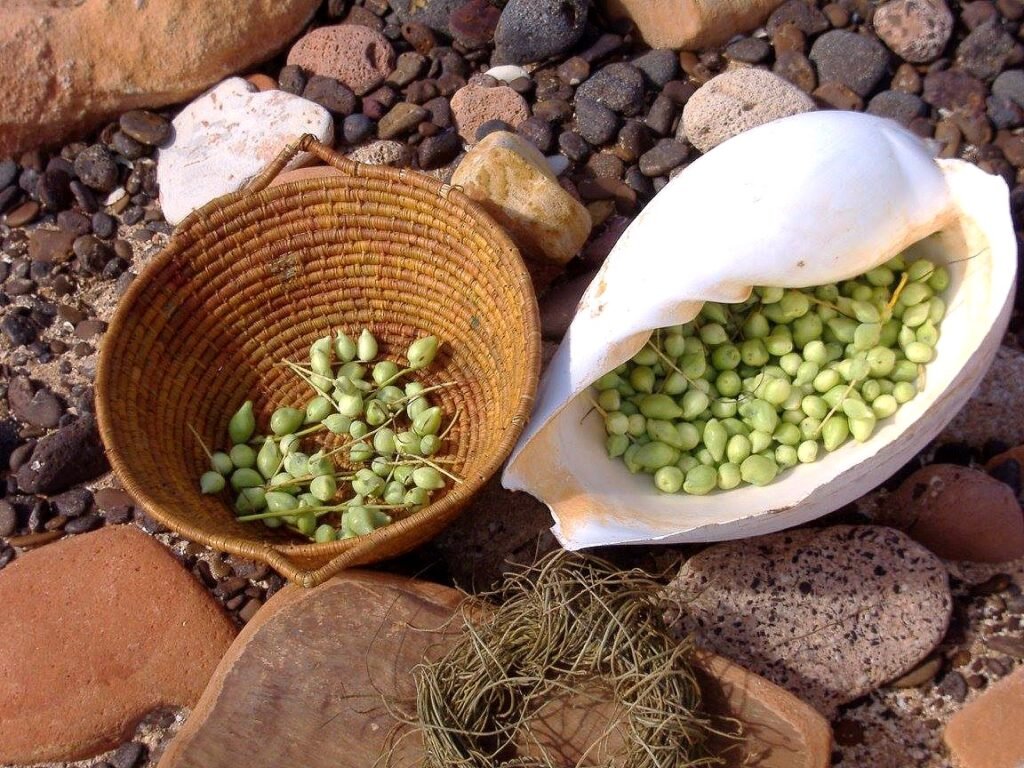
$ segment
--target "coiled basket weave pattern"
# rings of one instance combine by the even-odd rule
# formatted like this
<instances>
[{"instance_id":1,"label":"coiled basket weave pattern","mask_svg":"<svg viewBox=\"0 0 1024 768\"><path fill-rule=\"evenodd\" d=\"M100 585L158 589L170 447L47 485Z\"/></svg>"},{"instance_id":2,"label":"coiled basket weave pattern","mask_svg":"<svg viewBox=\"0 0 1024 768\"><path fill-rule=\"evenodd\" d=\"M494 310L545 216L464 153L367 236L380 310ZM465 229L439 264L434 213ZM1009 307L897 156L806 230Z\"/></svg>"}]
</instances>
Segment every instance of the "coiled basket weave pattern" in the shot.
<instances>
[{"instance_id":1,"label":"coiled basket weave pattern","mask_svg":"<svg viewBox=\"0 0 1024 768\"><path fill-rule=\"evenodd\" d=\"M97 410L100 429L112 465L127 489L152 517L183 536L220 550L266 562L291 580L312 587L343 568L396 556L428 540L449 523L509 454L530 413L540 370L539 315L530 280L519 254L504 232L463 193L434 179L411 172L353 163L304 135L244 190L215 200L183 220L167 247L130 287L113 318L102 349L97 380ZM450 486L425 509L358 539L315 544L259 524L236 522L225 496L201 496L197 480L209 463L191 428L211 447L227 446L226 422L244 399L254 399L261 430L276 407L307 402L313 391L278 362L307 359L310 343L337 328L355 334L366 326L380 339L382 356L400 360L411 340L432 332L444 341L437 360L420 379L425 383L456 382L431 395L449 416L460 414L441 451L464 482ZM299 151L309 152L345 173L266 187Z\"/></svg>"}]
</instances>

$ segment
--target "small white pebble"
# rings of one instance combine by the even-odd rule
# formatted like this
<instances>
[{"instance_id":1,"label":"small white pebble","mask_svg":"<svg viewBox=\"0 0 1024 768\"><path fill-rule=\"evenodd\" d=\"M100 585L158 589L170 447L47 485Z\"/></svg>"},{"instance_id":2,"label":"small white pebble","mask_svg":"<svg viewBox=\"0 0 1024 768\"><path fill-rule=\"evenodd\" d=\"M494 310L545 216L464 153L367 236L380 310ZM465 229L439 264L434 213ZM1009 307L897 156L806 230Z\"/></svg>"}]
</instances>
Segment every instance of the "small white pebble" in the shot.
<instances>
[{"instance_id":1,"label":"small white pebble","mask_svg":"<svg viewBox=\"0 0 1024 768\"><path fill-rule=\"evenodd\" d=\"M114 204L127 195L126 190L122 187L118 187L109 193L102 203L105 206L109 206Z\"/></svg>"},{"instance_id":2,"label":"small white pebble","mask_svg":"<svg viewBox=\"0 0 1024 768\"><path fill-rule=\"evenodd\" d=\"M529 77L528 72L521 67L514 65L500 65L491 68L484 73L504 83L510 83L515 80L522 77Z\"/></svg>"}]
</instances>

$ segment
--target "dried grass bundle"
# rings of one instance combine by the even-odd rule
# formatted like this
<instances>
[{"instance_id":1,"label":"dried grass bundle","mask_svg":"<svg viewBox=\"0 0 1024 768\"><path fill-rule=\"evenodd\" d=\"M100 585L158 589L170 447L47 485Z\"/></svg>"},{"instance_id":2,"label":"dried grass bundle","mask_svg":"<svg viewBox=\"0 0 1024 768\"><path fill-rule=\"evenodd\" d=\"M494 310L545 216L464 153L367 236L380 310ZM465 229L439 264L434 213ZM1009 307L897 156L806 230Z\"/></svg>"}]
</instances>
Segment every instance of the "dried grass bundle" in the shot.
<instances>
[{"instance_id":1,"label":"dried grass bundle","mask_svg":"<svg viewBox=\"0 0 1024 768\"><path fill-rule=\"evenodd\" d=\"M690 663L692 647L672 638L665 627L658 596L661 585L640 570L621 571L601 559L559 551L507 579L504 589L487 596L500 604L493 612L476 611L469 603L463 610L466 634L441 660L415 668L417 718L424 742L426 768L563 768L566 757L553 754L531 728L545 704L574 695L586 698L599 691L602 700L616 704L620 715L603 736L615 729L618 746L613 760L592 750L575 764L613 765L623 768L701 768L721 763L707 752L706 737L716 732L701 711L701 693Z\"/></svg>"}]
</instances>

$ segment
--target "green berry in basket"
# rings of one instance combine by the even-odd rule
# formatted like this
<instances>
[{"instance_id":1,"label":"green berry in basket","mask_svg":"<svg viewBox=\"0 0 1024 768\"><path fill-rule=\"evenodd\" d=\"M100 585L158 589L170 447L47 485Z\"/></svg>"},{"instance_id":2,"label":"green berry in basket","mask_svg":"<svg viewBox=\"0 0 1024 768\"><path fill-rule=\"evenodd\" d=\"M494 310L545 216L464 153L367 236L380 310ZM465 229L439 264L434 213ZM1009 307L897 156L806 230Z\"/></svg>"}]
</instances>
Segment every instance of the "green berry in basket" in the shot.
<instances>
[{"instance_id":1,"label":"green berry in basket","mask_svg":"<svg viewBox=\"0 0 1024 768\"><path fill-rule=\"evenodd\" d=\"M284 458L283 454L277 443L273 439L267 438L256 456L256 466L260 473L265 478L269 479L279 472L283 462Z\"/></svg>"},{"instance_id":2,"label":"green berry in basket","mask_svg":"<svg viewBox=\"0 0 1024 768\"><path fill-rule=\"evenodd\" d=\"M231 418L228 426L229 436L232 443L238 444L247 442L252 436L255 430L256 423L254 414L252 401L246 401Z\"/></svg>"},{"instance_id":3,"label":"green berry in basket","mask_svg":"<svg viewBox=\"0 0 1024 768\"><path fill-rule=\"evenodd\" d=\"M200 479L200 486L202 494L215 494L224 490L226 483L223 475L215 471L208 471L203 474Z\"/></svg>"},{"instance_id":4,"label":"green berry in basket","mask_svg":"<svg viewBox=\"0 0 1024 768\"><path fill-rule=\"evenodd\" d=\"M222 475L226 476L231 474L235 467L229 455L221 451L210 454L210 462L212 469Z\"/></svg>"},{"instance_id":5,"label":"green berry in basket","mask_svg":"<svg viewBox=\"0 0 1024 768\"><path fill-rule=\"evenodd\" d=\"M339 330L334 340L334 351L337 358L343 363L347 363L351 362L355 359L357 352L357 347L356 342L343 332Z\"/></svg>"},{"instance_id":6,"label":"green berry in basket","mask_svg":"<svg viewBox=\"0 0 1024 768\"><path fill-rule=\"evenodd\" d=\"M369 330L364 328L359 337L357 343L357 359L363 362L370 362L374 360L378 353L378 343L376 339Z\"/></svg>"},{"instance_id":7,"label":"green berry in basket","mask_svg":"<svg viewBox=\"0 0 1024 768\"><path fill-rule=\"evenodd\" d=\"M432 363L437 353L440 343L438 338L433 335L420 338L411 343L407 352L407 357L410 369L417 370L427 367Z\"/></svg>"},{"instance_id":8,"label":"green berry in basket","mask_svg":"<svg viewBox=\"0 0 1024 768\"><path fill-rule=\"evenodd\" d=\"M280 436L291 434L297 431L302 424L305 418L305 411L300 409L286 406L276 409L272 415L270 421L271 430L275 435Z\"/></svg>"},{"instance_id":9,"label":"green berry in basket","mask_svg":"<svg viewBox=\"0 0 1024 768\"><path fill-rule=\"evenodd\" d=\"M657 330L634 358L594 382L594 405L602 419L608 456L622 460L631 473L649 473L661 493L703 494L729 490L743 484L766 485L790 467L815 461L850 441L865 442L916 393L923 366L933 360L947 303L935 293L949 287L948 270L923 259L908 265L899 257L859 278L809 289L756 288L747 301L737 304L706 303L692 322Z\"/></svg>"}]
</instances>

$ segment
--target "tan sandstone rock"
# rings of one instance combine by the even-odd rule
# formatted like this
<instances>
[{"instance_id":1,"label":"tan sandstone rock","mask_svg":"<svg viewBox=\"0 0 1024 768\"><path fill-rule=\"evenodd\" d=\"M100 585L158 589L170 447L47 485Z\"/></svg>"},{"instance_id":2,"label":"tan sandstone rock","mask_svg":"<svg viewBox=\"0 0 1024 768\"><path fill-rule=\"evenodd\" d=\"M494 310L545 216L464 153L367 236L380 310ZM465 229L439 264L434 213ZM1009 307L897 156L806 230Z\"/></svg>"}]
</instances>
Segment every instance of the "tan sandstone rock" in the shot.
<instances>
[{"instance_id":1,"label":"tan sandstone rock","mask_svg":"<svg viewBox=\"0 0 1024 768\"><path fill-rule=\"evenodd\" d=\"M88 131L115 114L138 107L154 107L186 100L228 75L266 59L281 49L303 28L319 4L318 0L253 0L243 3L220 0L85 0L75 3L46 0L17 0L0 4L0 91L5 95L0 117L0 157Z\"/></svg>"},{"instance_id":2,"label":"tan sandstone rock","mask_svg":"<svg viewBox=\"0 0 1024 768\"><path fill-rule=\"evenodd\" d=\"M652 48L678 48L693 50L715 46L736 35L753 29L765 21L770 13L780 4L782 0L604 0L603 5L612 17L627 17L633 20L645 42Z\"/></svg>"},{"instance_id":3,"label":"tan sandstone rock","mask_svg":"<svg viewBox=\"0 0 1024 768\"><path fill-rule=\"evenodd\" d=\"M129 737L140 718L159 706L193 706L237 632L232 622L208 594L162 544L130 525L72 537L23 555L0 573L0 605L5 607L0 642L0 764L74 760L101 753Z\"/></svg>"},{"instance_id":4,"label":"tan sandstone rock","mask_svg":"<svg viewBox=\"0 0 1024 768\"><path fill-rule=\"evenodd\" d=\"M1011 675L995 685L952 717L944 730L944 739L958 766L965 768L1013 768L1024 764L1024 729L1020 728L1024 715L1024 668L1019 668Z\"/></svg>"},{"instance_id":5,"label":"tan sandstone rock","mask_svg":"<svg viewBox=\"0 0 1024 768\"><path fill-rule=\"evenodd\" d=\"M592 221L586 208L563 189L541 153L529 142L510 132L495 132L487 136L468 153L454 173L451 183L462 188L468 196L480 203L506 230L528 261L535 280L543 283L579 252L588 237Z\"/></svg>"}]
</instances>

